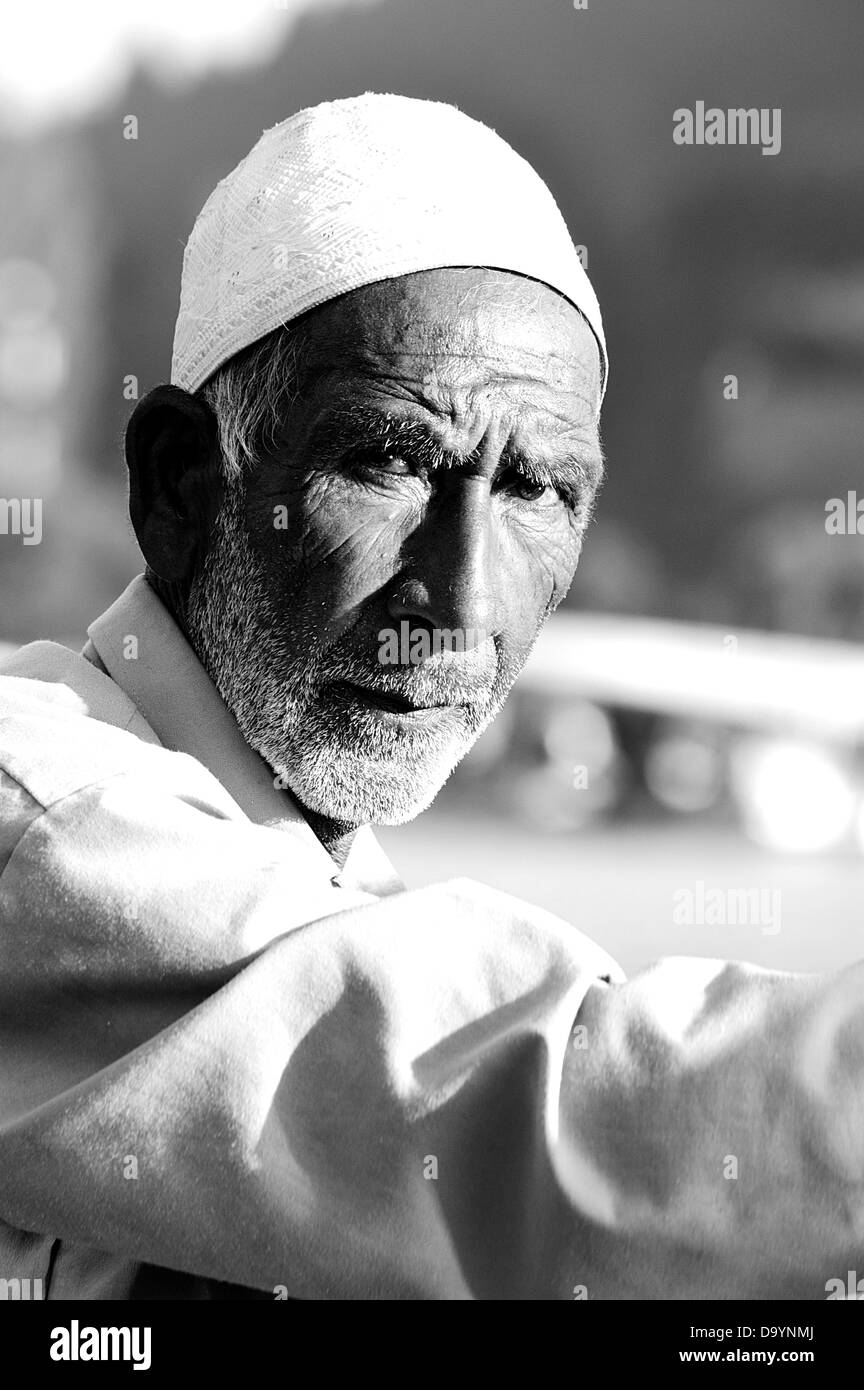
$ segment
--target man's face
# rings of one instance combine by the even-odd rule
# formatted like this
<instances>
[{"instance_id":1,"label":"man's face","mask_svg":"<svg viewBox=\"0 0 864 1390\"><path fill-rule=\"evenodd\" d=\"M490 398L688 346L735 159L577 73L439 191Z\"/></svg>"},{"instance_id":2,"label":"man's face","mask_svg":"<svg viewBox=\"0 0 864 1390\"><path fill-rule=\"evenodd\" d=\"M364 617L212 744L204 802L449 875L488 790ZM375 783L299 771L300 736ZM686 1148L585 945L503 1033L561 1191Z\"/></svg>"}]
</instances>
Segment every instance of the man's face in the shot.
<instances>
[{"instance_id":1,"label":"man's face","mask_svg":"<svg viewBox=\"0 0 864 1390\"><path fill-rule=\"evenodd\" d=\"M602 463L598 433L599 352L591 330L573 307L543 285L506 273L474 268L424 272L368 286L321 307L307 319L300 390L271 452L243 483L229 489L205 563L191 590L186 619L192 640L249 742L309 810L345 824L400 824L424 809L503 703L543 624L571 584Z\"/></svg>"}]
</instances>

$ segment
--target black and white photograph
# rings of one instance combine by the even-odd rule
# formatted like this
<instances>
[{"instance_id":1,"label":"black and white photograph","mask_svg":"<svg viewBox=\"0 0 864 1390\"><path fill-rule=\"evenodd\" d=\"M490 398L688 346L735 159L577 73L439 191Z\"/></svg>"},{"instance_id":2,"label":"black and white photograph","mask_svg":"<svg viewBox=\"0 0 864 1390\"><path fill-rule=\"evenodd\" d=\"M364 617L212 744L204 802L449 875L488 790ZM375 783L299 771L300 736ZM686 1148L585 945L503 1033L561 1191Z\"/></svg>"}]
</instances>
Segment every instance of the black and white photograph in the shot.
<instances>
[{"instance_id":1,"label":"black and white photograph","mask_svg":"<svg viewBox=\"0 0 864 1390\"><path fill-rule=\"evenodd\" d=\"M568 1301L580 1336L612 1341L614 1366L658 1373L691 1362L805 1363L827 1375L854 1324L814 1304L864 1300L864 13L858 0L152 0L143 5L11 1L0 18L0 1302L81 1305L3 1314L27 1371L87 1374L90 1361L162 1376L201 1364L182 1341L187 1302ZM234 1311L242 1337L284 1338L297 1309ZM198 1313L217 1371L222 1315Z\"/></svg>"}]
</instances>

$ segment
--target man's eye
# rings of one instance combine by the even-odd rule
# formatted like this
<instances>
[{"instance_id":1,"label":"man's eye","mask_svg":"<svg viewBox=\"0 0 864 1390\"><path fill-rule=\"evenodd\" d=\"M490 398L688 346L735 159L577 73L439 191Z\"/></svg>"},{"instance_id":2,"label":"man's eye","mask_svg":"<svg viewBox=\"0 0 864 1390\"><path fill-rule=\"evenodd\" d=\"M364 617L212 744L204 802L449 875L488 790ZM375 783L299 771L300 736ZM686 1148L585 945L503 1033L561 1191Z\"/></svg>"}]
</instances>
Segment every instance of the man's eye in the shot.
<instances>
[{"instance_id":1,"label":"man's eye","mask_svg":"<svg viewBox=\"0 0 864 1390\"><path fill-rule=\"evenodd\" d=\"M519 470L513 468L501 479L500 487L522 501L551 503L561 499L557 489L549 483L533 478Z\"/></svg>"},{"instance_id":2,"label":"man's eye","mask_svg":"<svg viewBox=\"0 0 864 1390\"><path fill-rule=\"evenodd\" d=\"M549 500L551 500L556 491L547 484L534 481L530 479L524 478L517 481L513 486L511 490L524 501L536 501L548 494Z\"/></svg>"},{"instance_id":3,"label":"man's eye","mask_svg":"<svg viewBox=\"0 0 864 1390\"><path fill-rule=\"evenodd\" d=\"M385 474L393 477L413 475L413 470L411 466L401 455L376 448L357 450L352 456L351 463L356 467Z\"/></svg>"}]
</instances>

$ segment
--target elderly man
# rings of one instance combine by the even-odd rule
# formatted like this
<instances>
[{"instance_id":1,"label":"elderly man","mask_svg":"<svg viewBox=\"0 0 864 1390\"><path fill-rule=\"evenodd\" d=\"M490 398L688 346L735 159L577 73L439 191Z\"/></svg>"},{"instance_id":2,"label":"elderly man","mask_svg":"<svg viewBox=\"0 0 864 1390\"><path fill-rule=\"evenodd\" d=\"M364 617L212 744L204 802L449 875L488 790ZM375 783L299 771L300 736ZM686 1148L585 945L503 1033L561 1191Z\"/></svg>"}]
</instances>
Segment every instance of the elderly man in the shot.
<instances>
[{"instance_id":1,"label":"elderly man","mask_svg":"<svg viewBox=\"0 0 864 1390\"><path fill-rule=\"evenodd\" d=\"M445 105L370 94L305 110L267 133L206 203L186 251L171 382L137 405L127 432L131 516L148 569L91 628L82 654L39 641L7 660L0 682L0 1026L0 1273L53 1298L825 1298L827 1282L860 1264L864 1236L863 975L798 979L705 960L667 962L629 984L600 948L558 918L466 879L407 892L368 829L420 813L501 706L539 631L570 585L602 467L597 421L608 369L598 304L552 198L536 174L494 133Z\"/></svg>"}]
</instances>

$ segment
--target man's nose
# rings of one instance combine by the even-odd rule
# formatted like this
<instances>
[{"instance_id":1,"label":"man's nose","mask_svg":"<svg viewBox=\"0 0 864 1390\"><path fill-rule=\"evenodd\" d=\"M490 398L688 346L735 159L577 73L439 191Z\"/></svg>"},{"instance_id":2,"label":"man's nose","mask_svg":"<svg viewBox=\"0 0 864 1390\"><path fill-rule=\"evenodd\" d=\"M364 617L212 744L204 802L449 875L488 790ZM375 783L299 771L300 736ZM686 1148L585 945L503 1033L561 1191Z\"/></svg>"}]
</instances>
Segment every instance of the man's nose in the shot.
<instances>
[{"instance_id":1,"label":"man's nose","mask_svg":"<svg viewBox=\"0 0 864 1390\"><path fill-rule=\"evenodd\" d=\"M431 507L403 550L404 571L387 604L390 615L398 622L405 620L437 630L460 632L463 649L480 645L501 631L502 619L498 547L489 481L481 476L461 479L435 507Z\"/></svg>"}]
</instances>

